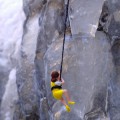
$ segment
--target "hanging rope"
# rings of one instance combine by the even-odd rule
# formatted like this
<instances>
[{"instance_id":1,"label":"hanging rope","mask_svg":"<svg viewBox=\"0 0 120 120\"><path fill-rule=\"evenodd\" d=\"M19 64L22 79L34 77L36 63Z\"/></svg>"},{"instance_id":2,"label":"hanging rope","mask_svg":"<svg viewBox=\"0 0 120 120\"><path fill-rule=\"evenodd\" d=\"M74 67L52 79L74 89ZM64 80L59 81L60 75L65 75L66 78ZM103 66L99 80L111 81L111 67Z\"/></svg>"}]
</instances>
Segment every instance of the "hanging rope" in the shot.
<instances>
[{"instance_id":1,"label":"hanging rope","mask_svg":"<svg viewBox=\"0 0 120 120\"><path fill-rule=\"evenodd\" d=\"M67 2L66 9L66 13L64 27L64 37L63 42L62 55L61 63L60 72L60 79L61 81L62 68L63 62L64 50L65 41L66 31L66 26L68 14L69 2L69 0Z\"/></svg>"}]
</instances>

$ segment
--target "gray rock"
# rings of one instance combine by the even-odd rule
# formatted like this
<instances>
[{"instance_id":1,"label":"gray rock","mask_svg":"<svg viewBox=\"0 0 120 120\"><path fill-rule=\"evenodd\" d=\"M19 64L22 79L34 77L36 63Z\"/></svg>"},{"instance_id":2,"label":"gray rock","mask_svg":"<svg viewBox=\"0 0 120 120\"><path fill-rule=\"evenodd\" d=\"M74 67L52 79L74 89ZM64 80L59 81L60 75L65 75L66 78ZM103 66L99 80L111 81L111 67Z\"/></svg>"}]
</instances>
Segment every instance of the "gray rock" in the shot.
<instances>
[{"instance_id":1,"label":"gray rock","mask_svg":"<svg viewBox=\"0 0 120 120\"><path fill-rule=\"evenodd\" d=\"M21 2L18 4L20 8L16 10L16 6L11 5L13 9L8 15L10 8L6 13L4 18L2 13L0 26L3 28L3 32L1 32L0 39L0 98L1 107L0 105L0 119L27 120L119 120L120 118L120 81L120 48L119 31L120 13L119 15L120 4L119 0L99 0L86 1L84 0L70 0L69 14L69 18L67 21L67 27L65 43L65 50L62 76L65 80L64 88L68 89L71 99L77 103L73 106L70 106L72 111L68 114L60 101L55 100L52 96L50 88L50 74L53 69L59 70L60 68L62 46L64 29L65 9L66 8L65 3L68 1L60 0L23 0L23 7ZM17 68L16 79L9 81L9 73L13 68ZM3 10L4 5L8 5L5 0L4 2L0 2L1 10ZM13 83L11 89L15 89L11 94L9 83ZM12 19L15 19L15 24L11 23ZM9 30L6 25L12 29ZM101 31L103 32L96 32L96 30ZM14 14L14 12L22 14ZM17 84L17 92L16 90L16 82ZM18 95L19 99L15 97ZM24 10L23 14L22 6ZM7 34L2 35L7 32ZM14 31L16 31L13 36Z\"/></svg>"},{"instance_id":2,"label":"gray rock","mask_svg":"<svg viewBox=\"0 0 120 120\"><path fill-rule=\"evenodd\" d=\"M35 55L37 40L39 29L39 23L38 25L39 17L39 13L43 4L42 1L24 1L24 5L26 16L26 20L24 24L24 29L23 38L21 46L21 50L19 62L17 66L17 84L19 96L19 101L17 105L16 106L15 114L14 115L14 119L25 119L34 120L39 119L39 109L40 103L39 98L40 100L39 92L39 88L37 84L35 67L34 63ZM32 6L31 6L30 11L27 11L25 6L27 5L29 6L32 5L33 2L33 7L37 8L33 10ZM40 5L41 7L38 6Z\"/></svg>"},{"instance_id":3,"label":"gray rock","mask_svg":"<svg viewBox=\"0 0 120 120\"><path fill-rule=\"evenodd\" d=\"M120 8L120 4L119 0L113 0L115 1L111 0L107 0L104 4L102 14L101 13L99 28L101 28L101 30L103 30L110 38L111 43L115 42L113 41L120 38L120 32L119 34L120 29L119 31L120 25L120 16L119 12Z\"/></svg>"},{"instance_id":4,"label":"gray rock","mask_svg":"<svg viewBox=\"0 0 120 120\"><path fill-rule=\"evenodd\" d=\"M110 93L109 108L111 120L119 120L120 118L120 113L119 115L120 109L120 100L119 102L120 97L119 99L120 93L120 45L119 47L120 42L119 40L117 41L115 41L112 47L112 51L113 57L114 58L113 61L115 65L115 76L113 81L111 81L111 89Z\"/></svg>"},{"instance_id":5,"label":"gray rock","mask_svg":"<svg viewBox=\"0 0 120 120\"><path fill-rule=\"evenodd\" d=\"M90 1L78 0L71 0L70 5L70 14L69 18L70 20L71 30L73 35L76 34L78 34L82 32L83 33L89 34L93 36L95 36L95 34L98 24L99 17L101 13L103 4L104 2L104 0L94 0Z\"/></svg>"},{"instance_id":6,"label":"gray rock","mask_svg":"<svg viewBox=\"0 0 120 120\"><path fill-rule=\"evenodd\" d=\"M103 118L107 116L106 115L108 104L108 86L109 82L111 79L111 73L113 72L112 57L111 53L109 52L110 48L110 46L107 39L105 35L101 33L97 33L96 38L91 37L86 35L73 36L73 38L71 39L66 40L65 49L64 61L63 68L63 79L64 77L66 83L64 87L65 88L67 88L69 92L72 99L76 101L76 105L72 106L71 107L72 111L68 114L62 115L61 116L60 120L65 119L73 120L73 118L76 120L85 118L88 120L95 120L99 118ZM48 97L49 99L51 95L49 82L50 78L50 74L49 76L51 70L55 69L59 70L61 57L62 39L58 37L58 40L52 44L51 45L47 51L46 56L46 61L45 63L47 72L46 77L46 84L48 89L47 90ZM59 108L54 108L57 113L58 109ZM50 102L51 105L51 99L49 102ZM78 51L80 52L75 52Z\"/></svg>"}]
</instances>

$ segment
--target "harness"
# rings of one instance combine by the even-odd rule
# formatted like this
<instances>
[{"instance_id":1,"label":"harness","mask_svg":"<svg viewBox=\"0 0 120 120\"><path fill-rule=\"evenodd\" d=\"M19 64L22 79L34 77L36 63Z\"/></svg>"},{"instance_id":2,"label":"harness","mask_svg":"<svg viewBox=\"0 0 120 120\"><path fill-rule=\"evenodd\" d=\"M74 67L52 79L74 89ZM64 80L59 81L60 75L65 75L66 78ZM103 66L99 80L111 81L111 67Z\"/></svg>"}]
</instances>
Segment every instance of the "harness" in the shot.
<instances>
[{"instance_id":1,"label":"harness","mask_svg":"<svg viewBox=\"0 0 120 120\"><path fill-rule=\"evenodd\" d=\"M62 89L62 86L54 85L56 86L51 87L51 91L55 89Z\"/></svg>"}]
</instances>

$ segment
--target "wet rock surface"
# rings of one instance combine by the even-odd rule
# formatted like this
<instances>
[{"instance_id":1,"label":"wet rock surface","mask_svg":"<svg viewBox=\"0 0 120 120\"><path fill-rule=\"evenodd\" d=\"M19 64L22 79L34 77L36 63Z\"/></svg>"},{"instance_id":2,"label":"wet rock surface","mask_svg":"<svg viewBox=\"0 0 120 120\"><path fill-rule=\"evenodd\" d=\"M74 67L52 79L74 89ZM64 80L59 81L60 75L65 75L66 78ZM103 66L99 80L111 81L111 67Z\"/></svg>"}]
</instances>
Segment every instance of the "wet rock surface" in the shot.
<instances>
[{"instance_id":1,"label":"wet rock surface","mask_svg":"<svg viewBox=\"0 0 120 120\"><path fill-rule=\"evenodd\" d=\"M114 43L112 42L116 39L119 39L120 38L119 34L120 35L119 33L120 29L119 31L120 26L119 28L120 22L120 13L119 15L120 6L119 8L120 4L119 0L106 0L104 4L100 19L100 20L99 24L100 23L98 28L99 28L103 31L109 36L112 43Z\"/></svg>"},{"instance_id":2,"label":"wet rock surface","mask_svg":"<svg viewBox=\"0 0 120 120\"><path fill-rule=\"evenodd\" d=\"M62 76L65 80L64 88L68 89L71 99L77 103L73 106L71 106L71 112L67 113L60 101L57 101L52 97L50 87L50 72L55 69L59 71L60 67L62 47L64 28L66 1L62 0L24 0L19 4L15 3L11 8L13 7L19 8L17 14L13 14L12 10L13 19L17 20L17 22L10 20L9 21L10 15L5 17L8 21L3 24L5 20L2 13L0 16L1 20L0 26L4 28L0 36L0 67L1 65L0 74L0 101L1 105L0 112L0 119L2 120L6 119L13 120L99 120L120 120L120 96L120 52L119 27L120 17L119 13L120 5L119 0L99 0L86 1L82 0L70 0L69 13L67 24L64 59ZM7 29L6 25L10 25L11 30L8 31L8 38L3 34ZM14 67L16 73L10 78L10 74ZM0 1L0 3L2 10L7 3L4 3ZM15 89L11 95L10 86L12 84L11 90ZM6 10L9 14L10 9ZM15 97L11 97L14 93ZM18 14L20 10L21 14ZM5 102L9 99L9 102ZM5 39L3 43L3 38Z\"/></svg>"},{"instance_id":3,"label":"wet rock surface","mask_svg":"<svg viewBox=\"0 0 120 120\"><path fill-rule=\"evenodd\" d=\"M93 36L95 36L95 34L98 24L100 13L101 15L102 8L104 1L105 0L94 0L90 1L78 0L71 0L70 5L70 12L69 10L70 14L69 19L70 19L71 27L72 34L77 34L82 33L89 34Z\"/></svg>"},{"instance_id":4,"label":"wet rock surface","mask_svg":"<svg viewBox=\"0 0 120 120\"><path fill-rule=\"evenodd\" d=\"M106 114L108 105L108 84L111 79L111 73L113 72L112 57L111 53L109 52L110 48L110 44L109 44L105 34L98 32L95 38L88 36L82 35L78 36L74 36L73 38L66 40L65 54L63 68L63 78L64 78L66 82L64 87L68 89L72 98L72 99L76 101L76 105L72 107L71 105L72 112L71 110L71 114L67 114L63 117L72 120L74 116L74 119L84 119L84 117L88 120L93 119L104 118ZM48 73L49 74L52 69L58 69L60 65L60 60L61 56L60 55L56 53L61 53L62 41L62 39L59 39L50 46L46 54L46 65ZM49 88L48 91L48 96L50 99L51 93L49 92L50 90ZM50 81L46 81L47 87L49 87L49 82ZM57 110L59 109L54 107L55 111L59 111ZM80 50L79 53L76 53L76 50ZM63 118L61 114L60 120L64 119ZM52 55L54 55L55 59L54 60ZM47 78L47 80L51 79ZM48 53L50 52L51 54Z\"/></svg>"}]
</instances>

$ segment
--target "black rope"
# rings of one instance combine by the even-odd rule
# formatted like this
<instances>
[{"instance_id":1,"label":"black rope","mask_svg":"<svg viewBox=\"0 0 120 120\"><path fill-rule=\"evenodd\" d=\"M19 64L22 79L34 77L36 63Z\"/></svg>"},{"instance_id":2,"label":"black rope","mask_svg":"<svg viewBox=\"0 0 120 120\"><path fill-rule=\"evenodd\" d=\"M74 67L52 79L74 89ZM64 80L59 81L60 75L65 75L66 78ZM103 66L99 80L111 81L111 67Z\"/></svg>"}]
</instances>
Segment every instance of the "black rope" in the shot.
<instances>
[{"instance_id":1,"label":"black rope","mask_svg":"<svg viewBox=\"0 0 120 120\"><path fill-rule=\"evenodd\" d=\"M68 14L69 2L69 0L67 2L66 9L66 13L64 27L65 25L64 30L64 37L63 42L62 55L61 63L60 72L60 79L61 81L62 68L63 62L64 50L65 41L66 31L66 26Z\"/></svg>"}]
</instances>

